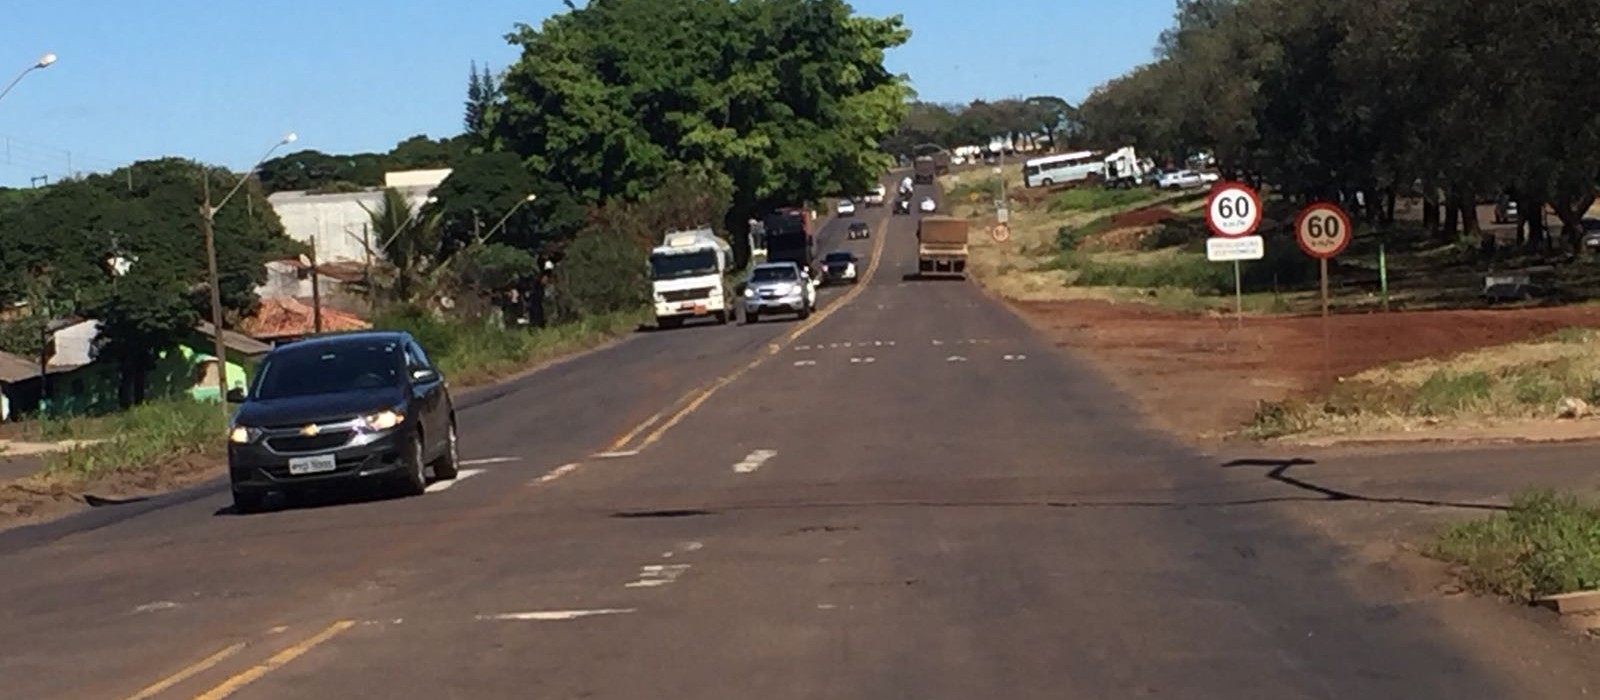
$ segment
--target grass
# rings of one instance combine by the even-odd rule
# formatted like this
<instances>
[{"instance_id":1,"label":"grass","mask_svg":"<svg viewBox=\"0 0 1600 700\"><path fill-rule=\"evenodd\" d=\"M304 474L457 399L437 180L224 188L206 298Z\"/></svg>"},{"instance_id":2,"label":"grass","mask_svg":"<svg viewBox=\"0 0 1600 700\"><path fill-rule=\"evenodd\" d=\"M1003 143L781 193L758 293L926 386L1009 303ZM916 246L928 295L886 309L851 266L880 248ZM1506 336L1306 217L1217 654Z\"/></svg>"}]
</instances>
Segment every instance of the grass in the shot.
<instances>
[{"instance_id":1,"label":"grass","mask_svg":"<svg viewBox=\"0 0 1600 700\"><path fill-rule=\"evenodd\" d=\"M1257 438L1270 438L1296 434L1340 434L1386 428L1404 428L1438 421L1487 421L1555 417L1560 401L1570 396L1593 404L1600 401L1600 358L1594 330L1566 329L1534 341L1491 348L1450 357L1398 364L1370 370L1346 379L1322 397L1263 405L1245 432Z\"/></svg>"},{"instance_id":2,"label":"grass","mask_svg":"<svg viewBox=\"0 0 1600 700\"><path fill-rule=\"evenodd\" d=\"M1145 254L1087 254L1067 249L1058 254L1053 267L1076 274L1071 279L1072 285L1092 287L1121 287L1141 289L1174 289L1187 290L1199 295L1231 294L1233 290L1232 267L1207 261L1204 256L1169 249Z\"/></svg>"},{"instance_id":3,"label":"grass","mask_svg":"<svg viewBox=\"0 0 1600 700\"><path fill-rule=\"evenodd\" d=\"M139 470L181 457L220 450L225 423L221 411L215 403L203 403L180 398L150 402L110 416L71 422L73 437L103 440L46 456L44 478L54 482L85 483L118 471Z\"/></svg>"},{"instance_id":4,"label":"grass","mask_svg":"<svg viewBox=\"0 0 1600 700\"><path fill-rule=\"evenodd\" d=\"M1152 200L1155 196L1149 191L1133 189L1106 189L1091 187L1082 187L1065 191L1053 197L1046 208L1051 212L1076 212L1126 209Z\"/></svg>"},{"instance_id":5,"label":"grass","mask_svg":"<svg viewBox=\"0 0 1600 700\"><path fill-rule=\"evenodd\" d=\"M470 385L496 380L561 356L591 348L634 331L649 317L645 309L590 317L580 321L541 328L502 327L482 321L437 317L414 311L401 310L380 316L374 323L374 327L409 331L416 337L442 371L456 383Z\"/></svg>"},{"instance_id":6,"label":"grass","mask_svg":"<svg viewBox=\"0 0 1600 700\"><path fill-rule=\"evenodd\" d=\"M1442 533L1432 547L1431 555L1458 566L1466 584L1477 591L1527 603L1544 596L1600 588L1600 508L1576 497L1545 491L1525 493L1516 499L1510 511L1489 518L1456 525Z\"/></svg>"}]
</instances>

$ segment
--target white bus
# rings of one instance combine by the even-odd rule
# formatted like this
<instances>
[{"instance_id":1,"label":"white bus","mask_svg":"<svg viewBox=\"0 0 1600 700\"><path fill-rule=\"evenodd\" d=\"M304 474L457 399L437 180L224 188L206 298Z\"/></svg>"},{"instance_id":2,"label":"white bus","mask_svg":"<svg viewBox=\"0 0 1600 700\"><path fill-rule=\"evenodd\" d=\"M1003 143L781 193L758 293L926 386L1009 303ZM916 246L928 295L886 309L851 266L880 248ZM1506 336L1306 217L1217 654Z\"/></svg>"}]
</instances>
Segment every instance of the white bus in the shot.
<instances>
[{"instance_id":1,"label":"white bus","mask_svg":"<svg viewBox=\"0 0 1600 700\"><path fill-rule=\"evenodd\" d=\"M1025 184L1028 188L1049 186L1084 181L1092 176L1101 178L1105 177L1105 164L1102 158L1093 152L1083 151L1025 160L1023 172Z\"/></svg>"}]
</instances>

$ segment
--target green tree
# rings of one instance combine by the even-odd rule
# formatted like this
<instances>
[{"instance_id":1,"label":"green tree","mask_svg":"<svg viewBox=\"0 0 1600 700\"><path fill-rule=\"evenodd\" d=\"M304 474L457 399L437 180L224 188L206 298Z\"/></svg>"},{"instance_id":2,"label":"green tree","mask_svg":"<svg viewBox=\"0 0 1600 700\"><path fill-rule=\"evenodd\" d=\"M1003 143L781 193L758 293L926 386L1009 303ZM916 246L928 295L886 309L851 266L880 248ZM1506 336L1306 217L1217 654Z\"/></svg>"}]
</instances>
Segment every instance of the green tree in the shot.
<instances>
[{"instance_id":1,"label":"green tree","mask_svg":"<svg viewBox=\"0 0 1600 700\"><path fill-rule=\"evenodd\" d=\"M419 214L405 194L396 188L386 188L379 206L369 208L362 204L369 217L373 253L389 262L393 269L394 278L391 291L396 299L402 302L410 302L421 290L425 274L436 262L440 252L439 213Z\"/></svg>"},{"instance_id":2,"label":"green tree","mask_svg":"<svg viewBox=\"0 0 1600 700\"><path fill-rule=\"evenodd\" d=\"M546 20L539 29L521 24L508 38L523 54L502 76L503 96L488 113L493 145L520 155L533 173L559 183L591 205L616 197L637 199L661 183L677 166L725 179L734 195L726 221L741 260L748 258L747 221L765 209L867 188L890 164L877 146L899 126L909 92L903 79L883 69L883 53L909 37L899 18L878 19L855 16L842 0L599 0Z\"/></svg>"},{"instance_id":3,"label":"green tree","mask_svg":"<svg viewBox=\"0 0 1600 700\"><path fill-rule=\"evenodd\" d=\"M475 137L480 136L486 132L488 111L499 96L500 90L497 80L487 65L480 70L475 61L470 65L464 120L464 134Z\"/></svg>"}]
</instances>

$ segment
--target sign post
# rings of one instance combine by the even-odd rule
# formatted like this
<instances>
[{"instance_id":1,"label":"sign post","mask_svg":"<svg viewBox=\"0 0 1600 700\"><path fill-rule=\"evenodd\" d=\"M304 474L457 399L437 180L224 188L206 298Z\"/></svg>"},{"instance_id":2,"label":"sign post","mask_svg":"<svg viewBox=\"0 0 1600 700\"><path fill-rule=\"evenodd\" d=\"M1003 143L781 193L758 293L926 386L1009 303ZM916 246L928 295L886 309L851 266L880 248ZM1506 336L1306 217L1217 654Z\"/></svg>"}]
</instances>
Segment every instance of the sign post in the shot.
<instances>
[{"instance_id":1,"label":"sign post","mask_svg":"<svg viewBox=\"0 0 1600 700\"><path fill-rule=\"evenodd\" d=\"M1304 252L1319 260L1324 344L1324 373L1329 374L1329 359L1331 355L1331 337L1329 327L1330 304L1329 297L1329 260L1343 252L1350 244L1353 234L1351 221L1347 214L1335 204L1322 202L1313 204L1304 209L1296 221L1295 230L1297 241Z\"/></svg>"},{"instance_id":2,"label":"sign post","mask_svg":"<svg viewBox=\"0 0 1600 700\"><path fill-rule=\"evenodd\" d=\"M1264 255L1264 239L1254 235L1262 220L1262 208L1259 195L1247 185L1235 182L1224 182L1215 186L1207 202L1207 223L1214 236L1207 241L1208 259L1212 261L1232 261L1234 268L1237 324L1242 328L1242 277L1239 261L1261 259Z\"/></svg>"}]
</instances>

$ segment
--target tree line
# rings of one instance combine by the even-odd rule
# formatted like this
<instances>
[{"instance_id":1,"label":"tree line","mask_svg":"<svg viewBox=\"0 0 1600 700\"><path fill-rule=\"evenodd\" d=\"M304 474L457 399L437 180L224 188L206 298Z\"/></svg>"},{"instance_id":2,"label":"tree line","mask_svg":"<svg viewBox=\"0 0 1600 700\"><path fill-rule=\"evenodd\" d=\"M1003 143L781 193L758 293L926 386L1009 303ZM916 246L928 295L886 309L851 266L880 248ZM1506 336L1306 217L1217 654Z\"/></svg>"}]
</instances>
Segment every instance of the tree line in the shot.
<instances>
[{"instance_id":1,"label":"tree line","mask_svg":"<svg viewBox=\"0 0 1600 700\"><path fill-rule=\"evenodd\" d=\"M1079 106L1086 138L1098 147L1132 143L1145 151L1179 159L1199 151L1211 151L1226 174L1268 184L1297 198L1366 201L1363 213L1375 223L1392 222L1396 197L1422 197L1426 225L1443 241L1478 237L1476 202L1505 193L1520 204L1522 244L1538 249L1552 249L1558 240L1545 232L1540 214L1548 205L1561 221L1560 242L1578 246L1583 214L1594 202L1600 167L1600 85L1593 68L1600 63L1600 3L1565 0L1452 0L1181 0L1174 25L1160 38L1156 60L1100 87Z\"/></svg>"},{"instance_id":2,"label":"tree line","mask_svg":"<svg viewBox=\"0 0 1600 700\"><path fill-rule=\"evenodd\" d=\"M910 38L900 18L857 16L843 0L593 0L534 25L517 24L504 39L521 50L520 59L499 73L471 66L461 134L446 138L413 137L386 153L342 155L303 150L267 161L215 223L229 322L251 313L267 260L304 251L287 237L264 197L274 191L342 192L379 187L387 171L447 167L453 172L420 209L392 190L370 212L374 258L388 262L373 281L389 302L421 306L443 297L469 302L452 313L472 315L514 303L562 321L646 303L645 252L666 230L710 223L731 237L741 266L749 257L748 221L775 208L868 189L893 161L879 146L901 126L910 94L906 77L885 70L884 53ZM30 302L31 316L0 326L0 347L29 352L33 327L49 318L73 314L102 320L102 357L117 358L130 384L126 402L142 400L142 376L160 351L178 342L206 312L208 292L198 234L202 177L218 192L229 190L239 175L174 157L30 190L0 190L0 269L0 303ZM120 275L106 260L136 260Z\"/></svg>"},{"instance_id":3,"label":"tree line","mask_svg":"<svg viewBox=\"0 0 1600 700\"><path fill-rule=\"evenodd\" d=\"M882 148L893 155L904 157L920 155L934 146L949 150L965 146L988 147L994 139L1010 139L1014 142L1037 135L1057 150L1078 145L1083 135L1076 108L1062 98L1053 95L995 100L976 100L966 104L947 104L919 101L908 103L903 120L894 133L882 142Z\"/></svg>"}]
</instances>

